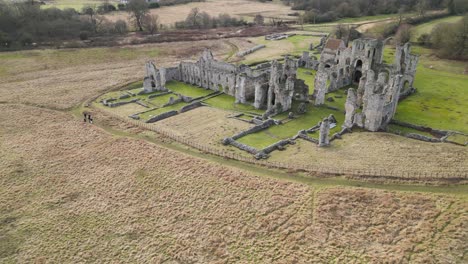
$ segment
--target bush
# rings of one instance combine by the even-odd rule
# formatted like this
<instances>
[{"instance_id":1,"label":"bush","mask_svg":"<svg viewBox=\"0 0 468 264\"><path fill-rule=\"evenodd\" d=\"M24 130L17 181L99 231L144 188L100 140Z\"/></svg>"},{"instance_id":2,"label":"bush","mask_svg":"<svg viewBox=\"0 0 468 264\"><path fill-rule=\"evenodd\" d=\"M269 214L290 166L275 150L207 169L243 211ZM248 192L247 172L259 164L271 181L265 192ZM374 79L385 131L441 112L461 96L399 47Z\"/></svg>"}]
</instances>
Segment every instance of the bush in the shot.
<instances>
[{"instance_id":1,"label":"bush","mask_svg":"<svg viewBox=\"0 0 468 264\"><path fill-rule=\"evenodd\" d=\"M429 47L431 46L431 38L429 34L425 33L421 35L420 35L417 40L419 44L424 46Z\"/></svg>"},{"instance_id":2,"label":"bush","mask_svg":"<svg viewBox=\"0 0 468 264\"><path fill-rule=\"evenodd\" d=\"M100 15L101 14L112 12L117 10L117 9L114 5L110 4L108 4L104 3L104 4L98 6L97 11Z\"/></svg>"},{"instance_id":3,"label":"bush","mask_svg":"<svg viewBox=\"0 0 468 264\"><path fill-rule=\"evenodd\" d=\"M116 33L123 34L128 32L128 27L126 21L120 19L116 21L114 27Z\"/></svg>"},{"instance_id":4,"label":"bush","mask_svg":"<svg viewBox=\"0 0 468 264\"><path fill-rule=\"evenodd\" d=\"M118 9L118 10L122 11L126 10L126 5L122 3L120 3L117 5Z\"/></svg>"},{"instance_id":5,"label":"bush","mask_svg":"<svg viewBox=\"0 0 468 264\"><path fill-rule=\"evenodd\" d=\"M88 40L89 37L87 32L80 32L79 36L80 40Z\"/></svg>"},{"instance_id":6,"label":"bush","mask_svg":"<svg viewBox=\"0 0 468 264\"><path fill-rule=\"evenodd\" d=\"M386 25L382 33L382 37L386 38L391 36L395 34L396 34L397 31L399 27L400 26L396 23L391 23L387 25Z\"/></svg>"},{"instance_id":7,"label":"bush","mask_svg":"<svg viewBox=\"0 0 468 264\"><path fill-rule=\"evenodd\" d=\"M150 3L148 7L151 9L158 8L160 7L160 4L158 3Z\"/></svg>"},{"instance_id":8,"label":"bush","mask_svg":"<svg viewBox=\"0 0 468 264\"><path fill-rule=\"evenodd\" d=\"M406 44L404 43L410 42L411 36L411 34L410 25L406 24L404 24L400 26L399 27L396 34L396 39L397 43L402 44Z\"/></svg>"}]
</instances>

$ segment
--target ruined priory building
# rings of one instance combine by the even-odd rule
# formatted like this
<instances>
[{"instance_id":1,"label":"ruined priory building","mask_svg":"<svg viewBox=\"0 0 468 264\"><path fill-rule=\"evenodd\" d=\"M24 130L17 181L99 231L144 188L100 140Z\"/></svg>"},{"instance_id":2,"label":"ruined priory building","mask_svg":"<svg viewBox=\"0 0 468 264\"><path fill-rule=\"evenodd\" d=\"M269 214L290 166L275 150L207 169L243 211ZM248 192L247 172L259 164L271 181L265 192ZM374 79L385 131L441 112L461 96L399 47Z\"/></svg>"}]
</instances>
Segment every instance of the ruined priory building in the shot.
<instances>
[{"instance_id":1,"label":"ruined priory building","mask_svg":"<svg viewBox=\"0 0 468 264\"><path fill-rule=\"evenodd\" d=\"M175 80L194 85L215 91L219 91L235 97L236 103L251 104L257 109L267 109L267 113L271 114L286 111L291 108L293 100L303 101L307 101L309 92L308 86L301 80L296 78L297 66L297 61L286 57L283 64L276 61L258 66L257 68L251 68L245 65L236 65L215 60L210 50L206 49L197 62L181 62L177 67L157 69L153 62L146 63L146 70L147 74L144 80L144 88L146 92L157 91L163 91L166 81Z\"/></svg>"},{"instance_id":2,"label":"ruined priory building","mask_svg":"<svg viewBox=\"0 0 468 264\"><path fill-rule=\"evenodd\" d=\"M411 49L409 43L396 47L395 57L392 64L383 63L384 48L385 42L377 39L358 39L354 40L351 47L345 47L343 40L329 39L322 51L320 61L315 79L315 104L320 105L324 103L326 93L331 92L343 87L353 84L358 84L358 90L349 88L346 104L346 118L344 126L350 128L355 125L371 131L376 131L385 127L393 117L401 94L406 94L413 90L413 83L419 56L410 53Z\"/></svg>"}]
</instances>

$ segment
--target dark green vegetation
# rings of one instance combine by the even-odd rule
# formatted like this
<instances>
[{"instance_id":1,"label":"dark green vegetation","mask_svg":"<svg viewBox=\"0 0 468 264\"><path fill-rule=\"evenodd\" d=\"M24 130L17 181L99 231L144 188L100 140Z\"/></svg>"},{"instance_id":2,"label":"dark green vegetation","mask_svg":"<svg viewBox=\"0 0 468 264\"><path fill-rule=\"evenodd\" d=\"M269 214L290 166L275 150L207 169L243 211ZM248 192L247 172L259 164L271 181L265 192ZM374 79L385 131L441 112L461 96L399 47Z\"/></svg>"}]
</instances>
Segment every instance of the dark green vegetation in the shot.
<instances>
[{"instance_id":1,"label":"dark green vegetation","mask_svg":"<svg viewBox=\"0 0 468 264\"><path fill-rule=\"evenodd\" d=\"M442 9L448 8L451 14L462 13L468 11L468 2L464 0L451 0L447 1L437 0L344 0L330 0L326 1L320 0L281 0L285 3L292 6L292 9L299 10L306 10L303 19L305 23L315 23L335 21L341 18L347 17L351 18L363 16L371 16L381 14L390 14L408 12L413 11L423 15L429 10Z\"/></svg>"},{"instance_id":2,"label":"dark green vegetation","mask_svg":"<svg viewBox=\"0 0 468 264\"><path fill-rule=\"evenodd\" d=\"M441 23L435 26L434 27L431 32L429 41L425 43L430 45L438 50L438 55L445 58L460 59L468 59L468 15L458 21L451 23Z\"/></svg>"}]
</instances>

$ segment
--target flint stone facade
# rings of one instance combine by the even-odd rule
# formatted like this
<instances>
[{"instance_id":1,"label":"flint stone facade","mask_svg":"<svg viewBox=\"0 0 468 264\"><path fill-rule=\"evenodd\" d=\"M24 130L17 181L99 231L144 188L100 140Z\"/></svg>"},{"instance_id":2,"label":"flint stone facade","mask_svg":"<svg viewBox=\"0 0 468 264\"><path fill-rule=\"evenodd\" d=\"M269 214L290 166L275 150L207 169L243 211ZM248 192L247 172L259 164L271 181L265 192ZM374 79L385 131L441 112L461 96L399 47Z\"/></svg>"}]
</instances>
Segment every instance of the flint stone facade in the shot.
<instances>
[{"instance_id":1,"label":"flint stone facade","mask_svg":"<svg viewBox=\"0 0 468 264\"><path fill-rule=\"evenodd\" d=\"M254 69L244 65L239 66L215 60L210 50L206 49L197 62L182 62L176 67L164 69L157 69L152 61L147 63L147 75L145 78L145 91L160 91L167 81L175 80L194 85L215 91L223 92L236 98L236 103L251 104L257 109L266 109L270 113L274 113L286 111L290 109L292 100L307 100L309 88L303 81L296 79L297 63L298 62L287 57L283 65L275 61L268 67L259 67Z\"/></svg>"},{"instance_id":2,"label":"flint stone facade","mask_svg":"<svg viewBox=\"0 0 468 264\"><path fill-rule=\"evenodd\" d=\"M319 105L324 103L325 94L339 89L347 85L358 84L358 90L352 94L348 94L346 105L346 118L344 126L350 128L353 124L371 131L377 131L384 128L394 116L400 95L409 89L413 89L414 78L419 56L411 54L411 48L409 43L396 47L394 63L390 65L383 63L383 55L384 41L375 39L357 39L353 41L352 47L344 47L344 43L340 40L330 39L325 46L320 59L320 63L315 78L316 99L314 104ZM357 112L358 108L362 108L362 112Z\"/></svg>"}]
</instances>

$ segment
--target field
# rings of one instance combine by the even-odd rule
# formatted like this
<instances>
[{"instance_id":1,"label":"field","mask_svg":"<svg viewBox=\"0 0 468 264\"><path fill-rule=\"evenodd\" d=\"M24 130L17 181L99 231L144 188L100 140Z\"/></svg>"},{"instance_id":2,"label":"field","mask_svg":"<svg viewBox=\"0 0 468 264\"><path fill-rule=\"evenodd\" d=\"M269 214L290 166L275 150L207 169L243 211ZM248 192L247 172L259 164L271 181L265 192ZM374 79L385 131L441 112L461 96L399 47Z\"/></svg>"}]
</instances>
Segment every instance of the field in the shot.
<instances>
[{"instance_id":1,"label":"field","mask_svg":"<svg viewBox=\"0 0 468 264\"><path fill-rule=\"evenodd\" d=\"M430 34L433 28L437 25L441 23L454 23L458 21L463 17L459 16L451 16L449 17L442 18L440 19L436 19L426 23L424 23L414 27L411 28L412 36L411 41L417 41L418 37L423 34Z\"/></svg>"},{"instance_id":2,"label":"field","mask_svg":"<svg viewBox=\"0 0 468 264\"><path fill-rule=\"evenodd\" d=\"M285 54L294 55L298 56L302 54L302 51L307 51L311 42L315 45L320 44L320 37L307 36L303 35L296 35L285 39L274 41L265 40L264 37L250 38L249 40L257 45L262 44L266 46L266 47L244 57L242 63L248 64L257 63L265 60L266 57L268 60L277 59L281 59Z\"/></svg>"},{"instance_id":3,"label":"field","mask_svg":"<svg viewBox=\"0 0 468 264\"><path fill-rule=\"evenodd\" d=\"M402 101L398 106L395 119L402 121L428 126L439 129L454 130L468 133L468 87L466 84L468 81L468 75L462 73L468 67L467 63L445 60L441 60L431 55L431 51L423 48L416 48L415 52L421 54L414 85L418 89L417 93Z\"/></svg>"},{"instance_id":4,"label":"field","mask_svg":"<svg viewBox=\"0 0 468 264\"><path fill-rule=\"evenodd\" d=\"M286 20L292 20L296 18L286 15L292 11L289 7L276 2L263 2L244 0L207 0L204 2L197 2L181 5L163 7L156 9L152 9L150 13L158 15L162 24L168 25L172 25L176 22L184 20L193 8L198 8L212 16L216 16L222 14L228 14L238 18L242 18L247 21L252 21L256 14L262 14L267 21L270 17L279 18ZM128 18L128 14L125 12L114 12L106 16L111 20L124 19Z\"/></svg>"},{"instance_id":5,"label":"field","mask_svg":"<svg viewBox=\"0 0 468 264\"><path fill-rule=\"evenodd\" d=\"M113 135L98 127L84 124L68 113L30 106L3 104L0 108L3 114L0 118L2 143L0 150L0 208L1 216L0 259L4 262L72 262L112 261L137 262L290 262L306 260L316 262L345 261L375 262L383 258L397 262L425 262L429 260L444 262L463 262L468 232L466 211L467 205L466 188L458 191L454 188L415 188L423 192L404 192L405 188L390 185L384 186L385 190L350 187L318 180L299 183L273 172L278 178L270 178L265 174L190 156L137 138ZM450 195L437 193L450 190Z\"/></svg>"},{"instance_id":6,"label":"field","mask_svg":"<svg viewBox=\"0 0 468 264\"><path fill-rule=\"evenodd\" d=\"M110 115L107 108L84 105L94 99L120 95L124 88L136 93L141 87L145 61L153 58L158 66L172 66L180 60L197 58L204 48L211 48L218 59L231 59L238 50L250 47L263 39L236 38L219 40L80 49L50 49L0 53L0 215L0 263L80 263L84 262L125 263L388 263L466 263L468 248L468 186L461 184L437 186L404 182L404 178L427 173L439 178L444 170L466 171L468 167L468 152L465 147L448 144L431 144L385 133L351 133L334 142L329 148L320 148L309 142L299 140L282 151L273 152L269 161L328 168L394 170L401 172L401 185L394 181L352 180L342 175L320 175L297 170L282 170L259 166L205 153ZM419 92L400 103L396 119L446 129L467 130L466 63L436 59L430 50L415 48L421 56L415 85ZM252 125L229 117L234 113L262 113L249 105L235 104L232 97L221 95L204 101L209 105L152 124L194 141L230 153L239 154L239 150L221 145L221 140ZM334 110L310 106L308 114L243 140L260 147L310 127ZM247 63L279 57L285 53L300 54L314 39L299 36L275 43L280 51L271 46L260 57L246 57ZM236 0L211 2L213 15L222 11L243 14L278 4ZM173 82L167 85L173 91L203 97L212 91ZM114 113L124 116L146 109L134 104L113 108ZM343 109L344 90L326 96L336 100L327 104ZM300 68L298 75L313 89L314 72ZM82 111L93 113L94 124L82 122ZM155 106L163 105L170 95L149 101ZM283 12L272 7L263 12ZM394 50L388 48L386 55L387 61ZM337 110L336 116L341 122L343 115Z\"/></svg>"},{"instance_id":7,"label":"field","mask_svg":"<svg viewBox=\"0 0 468 264\"><path fill-rule=\"evenodd\" d=\"M47 0L43 2L47 3L46 4L45 7L54 7L62 9L69 8L73 8L79 11L85 6L97 6L105 2L105 0ZM119 1L117 0L111 0L107 2L109 2L115 5L119 3Z\"/></svg>"}]
</instances>

